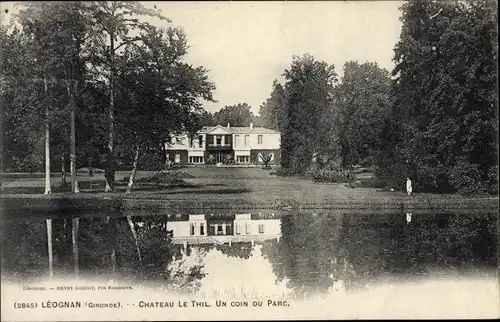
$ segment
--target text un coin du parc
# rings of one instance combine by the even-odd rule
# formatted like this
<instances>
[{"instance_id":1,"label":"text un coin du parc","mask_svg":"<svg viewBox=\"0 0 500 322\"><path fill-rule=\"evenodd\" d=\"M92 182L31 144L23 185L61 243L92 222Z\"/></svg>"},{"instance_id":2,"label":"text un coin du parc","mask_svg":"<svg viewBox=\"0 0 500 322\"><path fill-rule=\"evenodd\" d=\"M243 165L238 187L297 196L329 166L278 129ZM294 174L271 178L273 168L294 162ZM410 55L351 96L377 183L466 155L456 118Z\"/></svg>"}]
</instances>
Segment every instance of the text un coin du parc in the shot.
<instances>
[{"instance_id":1,"label":"text un coin du parc","mask_svg":"<svg viewBox=\"0 0 500 322\"><path fill-rule=\"evenodd\" d=\"M196 307L200 308L207 307L255 307L269 306L282 307L290 306L289 302L282 300L273 300L269 299L265 301L225 301L217 300L213 302L205 301L197 301L193 300L189 301L139 301L137 305L141 308L158 308L181 307Z\"/></svg>"}]
</instances>

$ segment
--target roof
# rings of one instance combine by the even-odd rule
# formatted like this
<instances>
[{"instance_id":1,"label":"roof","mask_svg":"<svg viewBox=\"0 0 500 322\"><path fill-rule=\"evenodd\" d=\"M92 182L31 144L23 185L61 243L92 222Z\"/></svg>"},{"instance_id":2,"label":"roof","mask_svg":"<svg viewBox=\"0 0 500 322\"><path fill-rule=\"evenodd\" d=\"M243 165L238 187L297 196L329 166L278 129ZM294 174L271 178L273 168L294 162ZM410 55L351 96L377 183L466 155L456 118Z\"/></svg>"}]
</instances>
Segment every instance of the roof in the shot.
<instances>
[{"instance_id":1,"label":"roof","mask_svg":"<svg viewBox=\"0 0 500 322\"><path fill-rule=\"evenodd\" d=\"M252 127L254 128L246 127L232 127L232 126L228 128L220 125L216 125L218 126L205 126L197 133L209 133L215 129L217 128L221 128L223 129L227 132L234 134L241 134L239 133L246 134L280 134L280 133L274 130L261 127Z\"/></svg>"}]
</instances>

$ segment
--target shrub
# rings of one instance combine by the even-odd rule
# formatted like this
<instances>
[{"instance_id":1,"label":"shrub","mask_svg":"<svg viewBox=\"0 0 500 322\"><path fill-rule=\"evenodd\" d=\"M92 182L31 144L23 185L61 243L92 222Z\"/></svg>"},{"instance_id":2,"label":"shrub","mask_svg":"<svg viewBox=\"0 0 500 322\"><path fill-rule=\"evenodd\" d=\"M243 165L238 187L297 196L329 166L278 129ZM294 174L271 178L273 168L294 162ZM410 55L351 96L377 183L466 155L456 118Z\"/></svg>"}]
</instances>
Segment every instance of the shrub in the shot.
<instances>
[{"instance_id":1,"label":"shrub","mask_svg":"<svg viewBox=\"0 0 500 322\"><path fill-rule=\"evenodd\" d=\"M377 189L386 188L390 188L388 187L394 188L393 180L391 180L391 178L374 176L369 179L365 179L360 181L360 187L371 188L379 188Z\"/></svg>"},{"instance_id":2,"label":"shrub","mask_svg":"<svg viewBox=\"0 0 500 322\"><path fill-rule=\"evenodd\" d=\"M269 172L271 175L282 176L290 176L294 174L289 170L284 168L283 168L279 166Z\"/></svg>"},{"instance_id":3,"label":"shrub","mask_svg":"<svg viewBox=\"0 0 500 322\"><path fill-rule=\"evenodd\" d=\"M135 183L140 184L180 184L185 183L183 178L190 178L195 177L189 173L185 171L173 171L163 170L161 171L154 171L150 176L136 178ZM123 183L128 183L129 177L125 177L120 181Z\"/></svg>"},{"instance_id":4,"label":"shrub","mask_svg":"<svg viewBox=\"0 0 500 322\"><path fill-rule=\"evenodd\" d=\"M488 173L489 182L488 185L488 190L490 194L498 194L499 179L499 175L498 170L499 172L499 167L497 166L493 166L495 167L491 167Z\"/></svg>"},{"instance_id":5,"label":"shrub","mask_svg":"<svg viewBox=\"0 0 500 322\"><path fill-rule=\"evenodd\" d=\"M154 171L152 174L153 177L164 178L193 178L194 176L188 172L186 171L176 171L166 170L162 170L160 171Z\"/></svg>"},{"instance_id":6,"label":"shrub","mask_svg":"<svg viewBox=\"0 0 500 322\"><path fill-rule=\"evenodd\" d=\"M263 164L264 168L269 168L269 165L272 159L272 154L268 152L264 152L259 155L259 156Z\"/></svg>"},{"instance_id":7,"label":"shrub","mask_svg":"<svg viewBox=\"0 0 500 322\"><path fill-rule=\"evenodd\" d=\"M311 171L307 172L308 176L311 176L313 180L317 182L338 183L353 183L356 179L355 175L352 171L344 169L329 170L327 169L319 169L321 170Z\"/></svg>"},{"instance_id":8,"label":"shrub","mask_svg":"<svg viewBox=\"0 0 500 322\"><path fill-rule=\"evenodd\" d=\"M456 189L459 194L466 195L478 195L487 193L487 184L481 181L481 177L478 165L467 162L458 162L450 171L449 176L449 180L452 186Z\"/></svg>"},{"instance_id":9,"label":"shrub","mask_svg":"<svg viewBox=\"0 0 500 322\"><path fill-rule=\"evenodd\" d=\"M212 154L210 154L207 159L206 162L207 164L211 164L212 165L216 163L216 160L214 155Z\"/></svg>"}]
</instances>

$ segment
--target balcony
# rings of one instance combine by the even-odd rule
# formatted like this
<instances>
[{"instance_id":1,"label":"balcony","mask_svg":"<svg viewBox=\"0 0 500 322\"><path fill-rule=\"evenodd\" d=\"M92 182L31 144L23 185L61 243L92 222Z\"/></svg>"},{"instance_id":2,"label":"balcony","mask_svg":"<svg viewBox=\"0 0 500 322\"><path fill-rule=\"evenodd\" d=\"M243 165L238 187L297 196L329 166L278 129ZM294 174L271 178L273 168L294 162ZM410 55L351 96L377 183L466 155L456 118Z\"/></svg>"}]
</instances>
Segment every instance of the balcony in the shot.
<instances>
[{"instance_id":1,"label":"balcony","mask_svg":"<svg viewBox=\"0 0 500 322\"><path fill-rule=\"evenodd\" d=\"M207 147L214 148L231 148L231 144L230 143L220 144L216 144L210 143L212 144L207 144Z\"/></svg>"}]
</instances>

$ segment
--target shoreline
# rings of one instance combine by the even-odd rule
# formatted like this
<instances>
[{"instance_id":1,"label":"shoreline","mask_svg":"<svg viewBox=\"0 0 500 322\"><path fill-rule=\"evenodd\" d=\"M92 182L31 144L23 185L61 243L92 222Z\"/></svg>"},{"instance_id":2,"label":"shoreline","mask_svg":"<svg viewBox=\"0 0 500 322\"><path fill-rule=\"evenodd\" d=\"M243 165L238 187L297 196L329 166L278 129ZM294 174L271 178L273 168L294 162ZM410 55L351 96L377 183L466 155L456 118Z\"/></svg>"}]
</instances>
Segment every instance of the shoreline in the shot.
<instances>
[{"instance_id":1,"label":"shoreline","mask_svg":"<svg viewBox=\"0 0 500 322\"><path fill-rule=\"evenodd\" d=\"M442 211L465 212L475 211L488 212L498 212L499 198L443 198L435 197L423 199L410 197L406 198L396 197L392 199L378 198L350 199L344 198L329 202L299 202L295 200L279 199L266 202L249 200L238 198L226 198L209 200L145 198L141 196L107 195L82 194L77 195L71 194L53 194L49 195L37 194L21 194L1 195L0 200L2 210L14 209L31 213L63 212L68 211L87 212L95 210L101 211L106 210L117 211L121 210L156 211L218 210L237 211L254 209L259 210L277 210L287 212L309 210L340 210L368 212L373 211L410 212L416 213Z\"/></svg>"}]
</instances>

